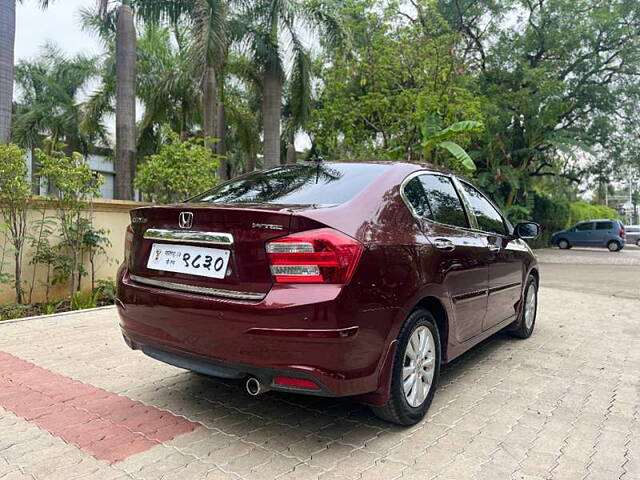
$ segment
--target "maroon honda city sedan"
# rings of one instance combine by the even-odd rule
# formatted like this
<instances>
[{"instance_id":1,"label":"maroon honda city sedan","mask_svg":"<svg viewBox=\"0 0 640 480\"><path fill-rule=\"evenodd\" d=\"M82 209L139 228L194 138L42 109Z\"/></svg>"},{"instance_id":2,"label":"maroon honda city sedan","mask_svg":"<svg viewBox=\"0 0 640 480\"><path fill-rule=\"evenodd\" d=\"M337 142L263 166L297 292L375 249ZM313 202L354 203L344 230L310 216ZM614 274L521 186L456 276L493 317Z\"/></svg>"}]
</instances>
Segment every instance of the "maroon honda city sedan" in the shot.
<instances>
[{"instance_id":1,"label":"maroon honda city sedan","mask_svg":"<svg viewBox=\"0 0 640 480\"><path fill-rule=\"evenodd\" d=\"M352 396L369 405L379 417L402 425L414 424L424 416L435 393L440 367L504 327L518 337L529 338L535 325L539 276L535 257L523 239L537 237L540 228L534 223L520 223L513 228L492 202L466 180L432 168L406 163L318 163L287 165L245 174L178 205L135 208L127 233L125 260L119 271L117 303L126 344L160 361L212 376L245 380L248 393L255 396L270 389L324 396Z\"/></svg>"}]
</instances>

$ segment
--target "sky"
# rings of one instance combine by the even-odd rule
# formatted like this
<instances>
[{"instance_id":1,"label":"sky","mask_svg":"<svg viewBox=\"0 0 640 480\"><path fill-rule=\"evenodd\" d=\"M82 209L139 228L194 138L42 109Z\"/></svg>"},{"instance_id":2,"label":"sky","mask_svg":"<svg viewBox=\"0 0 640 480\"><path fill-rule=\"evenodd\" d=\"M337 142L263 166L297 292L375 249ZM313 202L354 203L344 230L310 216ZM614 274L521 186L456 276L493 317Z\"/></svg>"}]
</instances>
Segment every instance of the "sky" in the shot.
<instances>
[{"instance_id":1,"label":"sky","mask_svg":"<svg viewBox=\"0 0 640 480\"><path fill-rule=\"evenodd\" d=\"M82 31L80 24L78 10L83 7L92 7L96 4L95 0L59 0L52 2L47 10L41 10L36 0L24 0L22 4L18 3L16 14L16 33L15 50L16 62L23 59L27 59L36 55L40 46L49 41L56 43L65 53L72 54L83 52L89 54L96 54L101 51L101 47L96 37L90 33Z\"/></svg>"}]
</instances>

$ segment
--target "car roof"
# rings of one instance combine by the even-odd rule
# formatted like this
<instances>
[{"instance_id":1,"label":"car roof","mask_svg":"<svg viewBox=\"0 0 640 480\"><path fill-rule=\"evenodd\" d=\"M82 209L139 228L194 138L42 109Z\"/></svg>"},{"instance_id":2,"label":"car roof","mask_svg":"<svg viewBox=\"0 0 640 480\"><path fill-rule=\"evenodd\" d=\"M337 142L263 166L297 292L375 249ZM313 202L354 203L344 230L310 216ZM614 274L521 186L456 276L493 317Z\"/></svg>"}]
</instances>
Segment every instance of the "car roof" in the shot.
<instances>
[{"instance_id":1,"label":"car roof","mask_svg":"<svg viewBox=\"0 0 640 480\"><path fill-rule=\"evenodd\" d=\"M582 223L599 222L605 222L620 221L616 219L591 219L589 220L585 220L577 222L578 223Z\"/></svg>"},{"instance_id":2,"label":"car roof","mask_svg":"<svg viewBox=\"0 0 640 480\"><path fill-rule=\"evenodd\" d=\"M417 171L420 170L432 171L438 173L450 175L458 175L443 167L427 163L410 162L402 161L379 160L373 159L368 159L360 161L335 159L337 160L323 160L322 164L357 164L388 165L391 167L395 167L399 169L408 169Z\"/></svg>"}]
</instances>

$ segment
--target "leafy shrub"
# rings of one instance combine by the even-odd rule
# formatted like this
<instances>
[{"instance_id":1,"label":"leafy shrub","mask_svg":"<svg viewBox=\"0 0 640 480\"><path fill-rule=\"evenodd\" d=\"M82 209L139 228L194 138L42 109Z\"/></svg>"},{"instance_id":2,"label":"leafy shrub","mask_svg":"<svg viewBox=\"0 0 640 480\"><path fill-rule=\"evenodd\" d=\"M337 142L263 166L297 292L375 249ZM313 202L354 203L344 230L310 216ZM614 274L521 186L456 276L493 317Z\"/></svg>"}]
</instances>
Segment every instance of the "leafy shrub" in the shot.
<instances>
[{"instance_id":1,"label":"leafy shrub","mask_svg":"<svg viewBox=\"0 0 640 480\"><path fill-rule=\"evenodd\" d=\"M502 210L504 214L510 222L514 225L518 223L518 222L527 221L531 218L531 210L525 206L519 205L510 205L503 208Z\"/></svg>"},{"instance_id":2,"label":"leafy shrub","mask_svg":"<svg viewBox=\"0 0 640 480\"><path fill-rule=\"evenodd\" d=\"M80 292L76 292L72 295L71 299L70 308L73 311L94 308L98 306L99 293L95 291L85 295Z\"/></svg>"},{"instance_id":3,"label":"leafy shrub","mask_svg":"<svg viewBox=\"0 0 640 480\"><path fill-rule=\"evenodd\" d=\"M160 203L169 203L181 201L187 198L210 188L216 183L216 174L220 156L213 154L212 150L204 145L204 139L189 139L182 142L177 134L169 130L164 132L167 141L162 145L159 153L148 156L144 162L139 165L135 180L136 187L140 189L148 200Z\"/></svg>"},{"instance_id":4,"label":"leafy shrub","mask_svg":"<svg viewBox=\"0 0 640 480\"><path fill-rule=\"evenodd\" d=\"M584 202L573 202L569 205L570 215L567 226L570 226L578 222L593 219L615 219L619 218L618 213L614 210L603 205L595 205Z\"/></svg>"},{"instance_id":5,"label":"leafy shrub","mask_svg":"<svg viewBox=\"0 0 640 480\"><path fill-rule=\"evenodd\" d=\"M541 225L542 231L540 237L531 243L532 247L537 248L550 245L550 237L553 232L564 229L568 225L570 214L569 205L566 201L542 195L536 195L534 198L532 214L532 219Z\"/></svg>"},{"instance_id":6,"label":"leafy shrub","mask_svg":"<svg viewBox=\"0 0 640 480\"><path fill-rule=\"evenodd\" d=\"M114 302L116 295L116 285L114 281L109 279L101 279L97 281L97 285L94 291L98 293L99 298L103 299L110 302Z\"/></svg>"}]
</instances>

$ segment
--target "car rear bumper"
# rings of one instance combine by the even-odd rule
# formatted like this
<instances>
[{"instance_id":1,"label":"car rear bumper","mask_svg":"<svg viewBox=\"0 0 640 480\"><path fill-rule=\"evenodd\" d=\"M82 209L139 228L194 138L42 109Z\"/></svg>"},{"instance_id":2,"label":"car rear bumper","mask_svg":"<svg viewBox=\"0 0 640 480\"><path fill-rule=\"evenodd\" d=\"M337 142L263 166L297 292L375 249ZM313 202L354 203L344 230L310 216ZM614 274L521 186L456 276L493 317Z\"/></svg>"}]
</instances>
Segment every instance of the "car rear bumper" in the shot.
<instances>
[{"instance_id":1,"label":"car rear bumper","mask_svg":"<svg viewBox=\"0 0 640 480\"><path fill-rule=\"evenodd\" d=\"M132 280L125 268L119 272L117 304L122 332L128 345L164 362L210 375L232 378L240 378L251 375L275 389L327 396L350 396L368 393L378 389L378 376L388 348L387 342L371 337L366 328L361 329L357 312L347 312L338 300L342 289L335 285L308 285L297 287L274 287L263 300L255 302L226 299L204 295L169 290L139 283ZM276 375L313 380L319 389L304 389L275 385L272 380ZM388 311L389 319L394 312Z\"/></svg>"}]
</instances>

